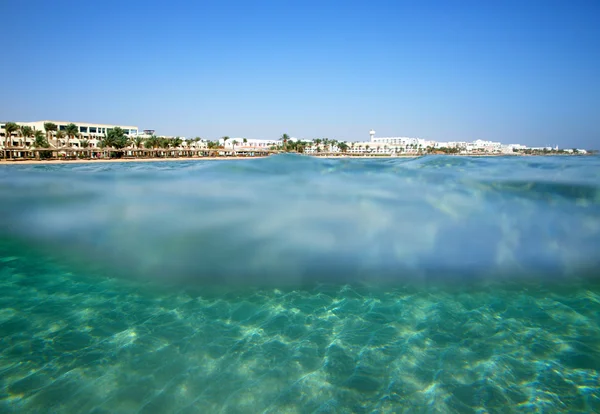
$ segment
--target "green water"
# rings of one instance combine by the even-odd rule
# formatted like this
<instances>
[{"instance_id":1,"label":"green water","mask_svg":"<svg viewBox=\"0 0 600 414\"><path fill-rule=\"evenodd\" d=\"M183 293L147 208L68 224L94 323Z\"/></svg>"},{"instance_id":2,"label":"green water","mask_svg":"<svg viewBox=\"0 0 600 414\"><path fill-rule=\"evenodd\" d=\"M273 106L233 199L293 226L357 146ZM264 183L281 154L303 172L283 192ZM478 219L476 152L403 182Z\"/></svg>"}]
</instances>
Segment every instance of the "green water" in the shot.
<instances>
[{"instance_id":1,"label":"green water","mask_svg":"<svg viewBox=\"0 0 600 414\"><path fill-rule=\"evenodd\" d=\"M409 285L377 289L362 285L322 285L301 289L238 289L168 288L140 282L71 273L51 259L19 252L8 257L5 245L0 263L0 335L2 347L0 363L0 412L186 413L311 412L367 413L380 412L594 412L600 409L599 389L600 351L600 290L596 284L545 287L534 284L445 288Z\"/></svg>"},{"instance_id":2,"label":"green water","mask_svg":"<svg viewBox=\"0 0 600 414\"><path fill-rule=\"evenodd\" d=\"M600 411L600 157L515 157L499 158L425 157L418 159L326 160L294 155L230 162L213 161L0 166L0 413L23 413L587 413Z\"/></svg>"}]
</instances>

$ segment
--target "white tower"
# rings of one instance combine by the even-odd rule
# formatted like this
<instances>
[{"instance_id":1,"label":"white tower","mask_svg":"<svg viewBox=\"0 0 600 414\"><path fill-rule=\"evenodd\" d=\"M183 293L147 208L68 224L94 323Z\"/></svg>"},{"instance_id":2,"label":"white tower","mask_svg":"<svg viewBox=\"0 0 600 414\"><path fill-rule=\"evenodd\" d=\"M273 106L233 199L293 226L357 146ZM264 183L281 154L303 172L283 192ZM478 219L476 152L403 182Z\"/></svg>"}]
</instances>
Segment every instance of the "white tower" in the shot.
<instances>
[{"instance_id":1,"label":"white tower","mask_svg":"<svg viewBox=\"0 0 600 414\"><path fill-rule=\"evenodd\" d=\"M369 133L370 135L370 141L373 142L374 140L375 132L372 128Z\"/></svg>"}]
</instances>

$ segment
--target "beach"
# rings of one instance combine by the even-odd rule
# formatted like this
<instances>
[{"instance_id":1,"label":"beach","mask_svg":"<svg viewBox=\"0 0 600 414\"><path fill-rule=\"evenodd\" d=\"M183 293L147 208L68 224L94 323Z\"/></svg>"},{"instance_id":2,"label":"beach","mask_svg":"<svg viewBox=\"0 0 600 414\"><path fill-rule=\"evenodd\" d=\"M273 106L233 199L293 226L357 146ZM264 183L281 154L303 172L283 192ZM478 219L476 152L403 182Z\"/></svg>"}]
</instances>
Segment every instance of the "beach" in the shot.
<instances>
[{"instance_id":1,"label":"beach","mask_svg":"<svg viewBox=\"0 0 600 414\"><path fill-rule=\"evenodd\" d=\"M253 156L249 157L243 156L218 156L216 157L178 157L164 158L160 157L152 158L119 158L97 159L73 159L69 160L61 159L40 160L30 159L14 159L12 160L0 159L0 165L19 165L66 164L102 163L129 162L168 162L191 161L227 161L257 159L266 158L270 156ZM395 155L326 155L304 154L294 154L298 156L306 156L314 158L333 159L412 159L427 156L435 156L438 154L417 154ZM538 156L536 155L514 154L453 154L443 156L460 157L500 157L507 156L511 157L516 156Z\"/></svg>"},{"instance_id":2,"label":"beach","mask_svg":"<svg viewBox=\"0 0 600 414\"><path fill-rule=\"evenodd\" d=\"M40 160L27 159L9 160L0 160L0 165L27 165L31 164L35 165L50 164L87 164L125 162L169 162L192 161L231 161L238 160L261 159L269 156L255 156L251 157L239 156L219 156L217 157L200 157L146 158L121 158L99 159L78 159L68 160L62 159ZM345 155L335 156L320 156L309 154L298 154L296 155L307 156L315 158L338 159L374 159L415 158L423 155L384 156L368 156L364 155L356 156Z\"/></svg>"},{"instance_id":3,"label":"beach","mask_svg":"<svg viewBox=\"0 0 600 414\"><path fill-rule=\"evenodd\" d=\"M67 160L63 159L41 160L24 159L22 160L0 160L0 165L19 165L66 164L90 164L136 162L169 162L192 161L224 161L243 160L265 158L265 156L255 156L253 157L188 157L166 158L119 158L97 159L79 159Z\"/></svg>"}]
</instances>

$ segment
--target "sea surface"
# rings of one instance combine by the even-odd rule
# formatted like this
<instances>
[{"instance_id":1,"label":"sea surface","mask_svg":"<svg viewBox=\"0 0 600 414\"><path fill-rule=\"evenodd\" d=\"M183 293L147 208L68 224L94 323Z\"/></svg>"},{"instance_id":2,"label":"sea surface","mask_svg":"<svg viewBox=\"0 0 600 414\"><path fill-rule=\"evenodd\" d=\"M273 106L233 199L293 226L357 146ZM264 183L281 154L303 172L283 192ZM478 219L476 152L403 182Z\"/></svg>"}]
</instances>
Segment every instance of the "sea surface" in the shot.
<instances>
[{"instance_id":1,"label":"sea surface","mask_svg":"<svg viewBox=\"0 0 600 414\"><path fill-rule=\"evenodd\" d=\"M281 155L249 160L0 166L0 413L600 413L600 157L480 157L427 156L413 159L318 159L304 156Z\"/></svg>"}]
</instances>

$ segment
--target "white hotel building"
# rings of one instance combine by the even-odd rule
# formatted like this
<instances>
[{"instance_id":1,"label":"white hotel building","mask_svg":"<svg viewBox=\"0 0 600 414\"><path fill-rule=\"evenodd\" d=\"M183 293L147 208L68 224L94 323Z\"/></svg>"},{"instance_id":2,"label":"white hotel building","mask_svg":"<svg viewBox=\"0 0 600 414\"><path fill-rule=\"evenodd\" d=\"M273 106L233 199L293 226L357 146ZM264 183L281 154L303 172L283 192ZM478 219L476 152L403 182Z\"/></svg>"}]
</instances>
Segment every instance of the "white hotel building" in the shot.
<instances>
[{"instance_id":1,"label":"white hotel building","mask_svg":"<svg viewBox=\"0 0 600 414\"><path fill-rule=\"evenodd\" d=\"M415 154L433 144L433 142L421 138L403 137L375 137L375 130L369 131L370 140L366 142L348 142L348 152L354 154L370 153L371 154Z\"/></svg>"},{"instance_id":2,"label":"white hotel building","mask_svg":"<svg viewBox=\"0 0 600 414\"><path fill-rule=\"evenodd\" d=\"M277 146L282 144L281 140L250 139L246 139L246 142L244 142L244 138L238 138L230 138L224 142L223 138L218 140L219 144L222 145L226 149L233 149L234 145L234 142L236 142L235 149L252 148L268 149L273 146Z\"/></svg>"},{"instance_id":3,"label":"white hotel building","mask_svg":"<svg viewBox=\"0 0 600 414\"><path fill-rule=\"evenodd\" d=\"M137 136L139 131L137 126L109 124L102 124L74 122L43 120L42 121L26 122L14 122L20 126L29 126L35 131L39 130L45 133L44 123L54 123L57 127L57 131L65 131L68 124L72 123L76 125L79 133L78 137L69 139L69 145L75 147L79 147L82 140L88 140L89 146L93 148L99 146L99 142L108 131L116 127L120 127L127 136ZM24 144L33 144L34 138L30 137L25 140L18 132L13 132L11 137L12 141L12 146L20 147ZM0 146L4 145L6 135L5 126L6 122L0 122ZM53 138L50 142L51 145L55 143Z\"/></svg>"},{"instance_id":4,"label":"white hotel building","mask_svg":"<svg viewBox=\"0 0 600 414\"><path fill-rule=\"evenodd\" d=\"M431 142L420 138L402 137L375 137L375 131L371 129L370 133L370 142L375 143L382 144L390 146L391 145L395 147L399 146L405 148L414 146L419 147L425 148L432 143Z\"/></svg>"}]
</instances>

